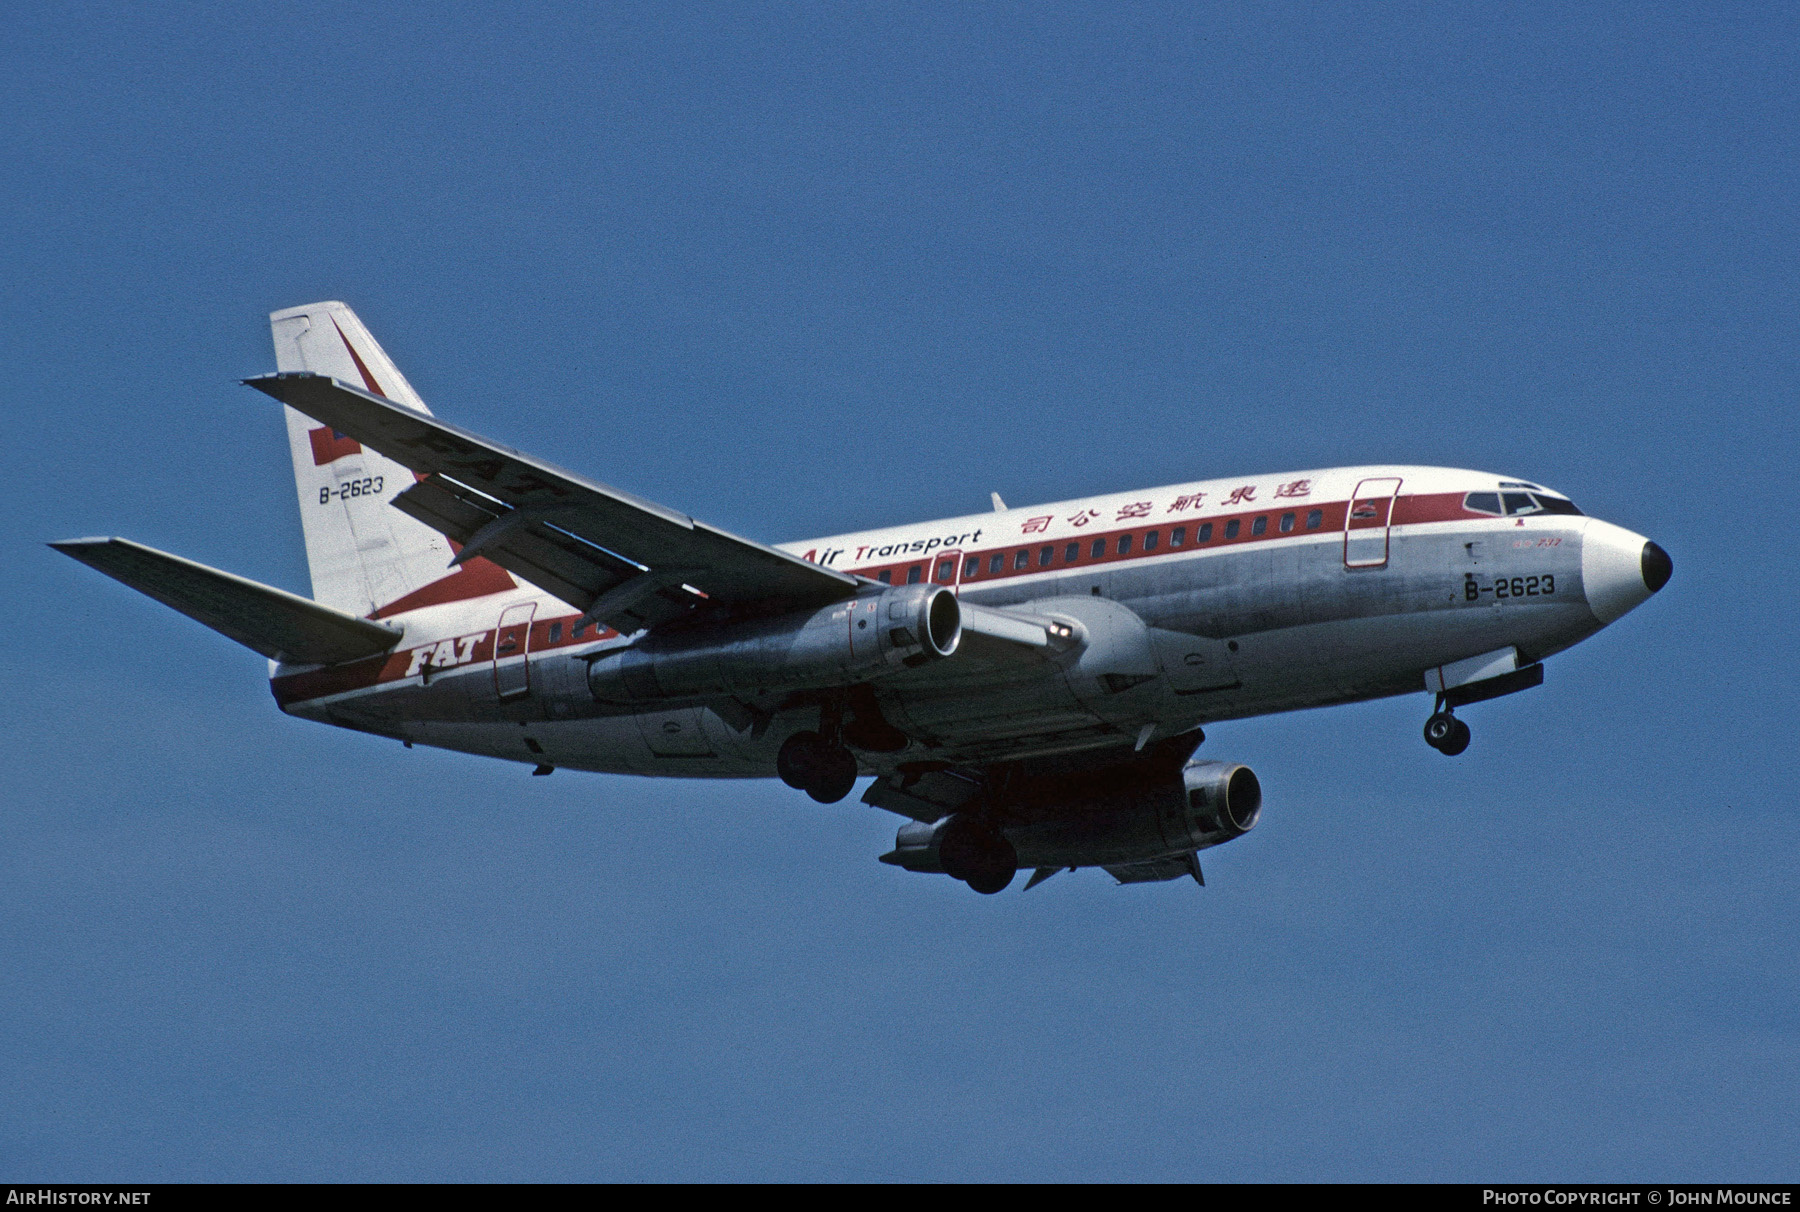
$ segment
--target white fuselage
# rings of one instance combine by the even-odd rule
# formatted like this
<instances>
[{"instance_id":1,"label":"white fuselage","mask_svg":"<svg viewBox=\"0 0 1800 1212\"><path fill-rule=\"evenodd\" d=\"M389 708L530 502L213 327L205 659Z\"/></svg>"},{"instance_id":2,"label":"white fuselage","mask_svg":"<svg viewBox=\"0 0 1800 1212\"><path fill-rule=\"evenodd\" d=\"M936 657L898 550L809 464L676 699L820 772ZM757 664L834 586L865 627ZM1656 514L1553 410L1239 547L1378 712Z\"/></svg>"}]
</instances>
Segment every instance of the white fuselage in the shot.
<instances>
[{"instance_id":1,"label":"white fuselage","mask_svg":"<svg viewBox=\"0 0 1800 1212\"><path fill-rule=\"evenodd\" d=\"M1218 720L1443 687L1459 664L1483 657L1524 667L1587 637L1649 596L1639 564L1644 538L1575 511L1560 495L1483 472L1386 465L1207 481L784 544L785 551L881 585L937 582L966 602L1068 621L1091 641L1049 660L1008 666L967 652L867 682L861 710L904 736L904 747L857 752L863 773L882 773L908 762L982 762L1094 748L1179 733ZM646 703L627 711L595 701L586 677L590 661L638 639L578 625L579 611L528 585L386 618L406 630L395 652L348 666L273 669L273 691L286 712L415 742L552 767L685 777L772 776L777 748L790 733L819 726L818 704L774 691L759 701Z\"/></svg>"}]
</instances>

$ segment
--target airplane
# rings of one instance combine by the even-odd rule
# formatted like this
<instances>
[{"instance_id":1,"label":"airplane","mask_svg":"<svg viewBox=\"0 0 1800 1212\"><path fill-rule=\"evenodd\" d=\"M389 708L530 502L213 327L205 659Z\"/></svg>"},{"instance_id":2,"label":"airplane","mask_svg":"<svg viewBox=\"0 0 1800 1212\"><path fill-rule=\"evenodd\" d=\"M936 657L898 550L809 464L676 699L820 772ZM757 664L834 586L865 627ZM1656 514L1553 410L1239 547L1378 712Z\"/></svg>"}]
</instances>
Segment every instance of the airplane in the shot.
<instances>
[{"instance_id":1,"label":"airplane","mask_svg":"<svg viewBox=\"0 0 1800 1212\"><path fill-rule=\"evenodd\" d=\"M1262 785L1247 765L1194 758L1208 723L1412 693L1435 696L1423 737L1445 756L1466 751L1472 735L1458 708L1541 685L1545 660L1611 624L1669 582L1673 561L1656 542L1580 511L1562 492L1494 473L1424 466L1360 466L1216 479L1012 509L994 493L988 513L773 545L745 538L437 420L349 306L327 301L272 313L277 372L243 381L283 404L313 592L306 598L119 538L71 539L49 545L268 657L272 695L286 714L395 739L524 763L540 776L558 769L683 778L777 778L821 803L839 802L870 776L862 802L906 818L884 863L998 893L1029 867L1028 889L1061 872L1100 866L1121 884L1204 878L1198 852L1242 836L1261 819Z\"/></svg>"}]
</instances>

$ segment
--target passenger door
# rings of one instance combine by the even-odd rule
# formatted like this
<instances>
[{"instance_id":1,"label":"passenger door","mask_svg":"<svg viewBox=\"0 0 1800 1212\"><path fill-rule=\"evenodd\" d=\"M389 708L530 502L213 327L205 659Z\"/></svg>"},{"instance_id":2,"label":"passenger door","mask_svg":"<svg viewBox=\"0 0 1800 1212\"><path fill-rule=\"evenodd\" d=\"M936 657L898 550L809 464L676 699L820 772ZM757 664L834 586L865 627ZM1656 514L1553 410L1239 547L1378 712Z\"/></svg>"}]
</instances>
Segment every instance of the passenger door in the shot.
<instances>
[{"instance_id":1,"label":"passenger door","mask_svg":"<svg viewBox=\"0 0 1800 1212\"><path fill-rule=\"evenodd\" d=\"M1389 534L1393 503L1402 483L1401 478L1379 477L1362 480L1358 483L1350 501L1345 524L1343 562L1345 567L1356 569L1385 567L1389 556Z\"/></svg>"},{"instance_id":2,"label":"passenger door","mask_svg":"<svg viewBox=\"0 0 1800 1212\"><path fill-rule=\"evenodd\" d=\"M519 697L530 692L528 654L532 620L535 610L535 603L524 603L505 607L498 624L493 655L493 669L496 692L502 700Z\"/></svg>"}]
</instances>

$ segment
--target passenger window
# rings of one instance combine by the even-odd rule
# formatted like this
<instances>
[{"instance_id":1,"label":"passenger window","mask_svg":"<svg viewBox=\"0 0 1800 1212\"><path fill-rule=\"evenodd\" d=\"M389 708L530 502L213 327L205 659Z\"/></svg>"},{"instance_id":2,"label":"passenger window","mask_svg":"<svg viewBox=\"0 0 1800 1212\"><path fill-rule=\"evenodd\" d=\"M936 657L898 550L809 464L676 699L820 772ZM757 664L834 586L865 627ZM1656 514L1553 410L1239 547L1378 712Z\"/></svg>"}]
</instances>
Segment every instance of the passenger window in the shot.
<instances>
[{"instance_id":1,"label":"passenger window","mask_svg":"<svg viewBox=\"0 0 1800 1212\"><path fill-rule=\"evenodd\" d=\"M989 566L989 572L992 574L1000 573L1004 569L1005 557L1004 553L995 553L990 557Z\"/></svg>"},{"instance_id":2,"label":"passenger window","mask_svg":"<svg viewBox=\"0 0 1800 1212\"><path fill-rule=\"evenodd\" d=\"M971 578L976 576L979 571L980 562L979 557L968 557L965 562L964 573L965 578Z\"/></svg>"},{"instance_id":3,"label":"passenger window","mask_svg":"<svg viewBox=\"0 0 1800 1212\"><path fill-rule=\"evenodd\" d=\"M1232 539L1238 536L1240 528L1240 519L1231 519L1226 524L1224 535L1225 539Z\"/></svg>"},{"instance_id":4,"label":"passenger window","mask_svg":"<svg viewBox=\"0 0 1800 1212\"><path fill-rule=\"evenodd\" d=\"M1186 526L1181 526L1173 529L1170 536L1170 545L1172 548L1184 546L1186 537Z\"/></svg>"},{"instance_id":5,"label":"passenger window","mask_svg":"<svg viewBox=\"0 0 1800 1212\"><path fill-rule=\"evenodd\" d=\"M950 583L954 578L956 563L954 558L939 560L934 579L939 583Z\"/></svg>"},{"instance_id":6,"label":"passenger window","mask_svg":"<svg viewBox=\"0 0 1800 1212\"><path fill-rule=\"evenodd\" d=\"M1122 555L1128 554L1132 548L1132 542L1133 536L1129 534L1119 536L1117 544L1117 554Z\"/></svg>"},{"instance_id":7,"label":"passenger window","mask_svg":"<svg viewBox=\"0 0 1800 1212\"><path fill-rule=\"evenodd\" d=\"M1279 529L1281 533L1291 533L1295 527L1296 515L1290 512L1282 515L1279 525Z\"/></svg>"},{"instance_id":8,"label":"passenger window","mask_svg":"<svg viewBox=\"0 0 1800 1212\"><path fill-rule=\"evenodd\" d=\"M879 572L877 579L882 583L887 584L891 584L893 574L891 569L884 569Z\"/></svg>"},{"instance_id":9,"label":"passenger window","mask_svg":"<svg viewBox=\"0 0 1800 1212\"><path fill-rule=\"evenodd\" d=\"M1539 507L1532 497L1524 493L1509 493L1502 494L1508 516L1527 514L1538 511Z\"/></svg>"},{"instance_id":10,"label":"passenger window","mask_svg":"<svg viewBox=\"0 0 1800 1212\"><path fill-rule=\"evenodd\" d=\"M548 636L548 642L552 644L561 642L563 626L559 620L550 624Z\"/></svg>"},{"instance_id":11,"label":"passenger window","mask_svg":"<svg viewBox=\"0 0 1800 1212\"><path fill-rule=\"evenodd\" d=\"M1065 563L1073 563L1079 560L1080 552L1080 543L1068 543L1065 549L1064 556Z\"/></svg>"},{"instance_id":12,"label":"passenger window","mask_svg":"<svg viewBox=\"0 0 1800 1212\"><path fill-rule=\"evenodd\" d=\"M907 584L913 584L920 583L922 579L922 565L913 565L908 568L907 575Z\"/></svg>"},{"instance_id":13,"label":"passenger window","mask_svg":"<svg viewBox=\"0 0 1800 1212\"><path fill-rule=\"evenodd\" d=\"M1196 534L1196 543L1205 543L1211 541L1213 534L1213 525L1210 521L1200 525Z\"/></svg>"},{"instance_id":14,"label":"passenger window","mask_svg":"<svg viewBox=\"0 0 1800 1212\"><path fill-rule=\"evenodd\" d=\"M1306 522L1306 529L1310 530L1316 529L1321 525L1323 516L1323 510L1315 508L1309 511Z\"/></svg>"},{"instance_id":15,"label":"passenger window","mask_svg":"<svg viewBox=\"0 0 1800 1212\"><path fill-rule=\"evenodd\" d=\"M1028 567L1030 562L1030 553L1029 549L1021 549L1015 553L1014 564L1014 569L1023 569Z\"/></svg>"},{"instance_id":16,"label":"passenger window","mask_svg":"<svg viewBox=\"0 0 1800 1212\"><path fill-rule=\"evenodd\" d=\"M1055 550L1054 546L1046 546L1040 549L1038 561L1040 566L1048 566L1052 564L1054 560Z\"/></svg>"},{"instance_id":17,"label":"passenger window","mask_svg":"<svg viewBox=\"0 0 1800 1212\"><path fill-rule=\"evenodd\" d=\"M1159 532L1155 531L1151 531L1146 534L1144 540L1144 550L1148 552L1156 549L1159 539Z\"/></svg>"},{"instance_id":18,"label":"passenger window","mask_svg":"<svg viewBox=\"0 0 1800 1212\"><path fill-rule=\"evenodd\" d=\"M580 639L584 634L588 624L584 621L580 621L572 628L571 639Z\"/></svg>"},{"instance_id":19,"label":"passenger window","mask_svg":"<svg viewBox=\"0 0 1800 1212\"><path fill-rule=\"evenodd\" d=\"M1090 557L1095 559L1102 558L1106 553L1106 540L1102 538L1098 538L1093 541L1091 546Z\"/></svg>"},{"instance_id":20,"label":"passenger window","mask_svg":"<svg viewBox=\"0 0 1800 1212\"><path fill-rule=\"evenodd\" d=\"M1253 521L1252 528L1252 536L1261 536L1266 532L1267 526L1267 516L1257 516Z\"/></svg>"},{"instance_id":21,"label":"passenger window","mask_svg":"<svg viewBox=\"0 0 1800 1212\"><path fill-rule=\"evenodd\" d=\"M1465 510L1492 515L1498 515L1502 512L1498 493L1486 492L1488 493L1470 493L1466 495L1463 502Z\"/></svg>"}]
</instances>

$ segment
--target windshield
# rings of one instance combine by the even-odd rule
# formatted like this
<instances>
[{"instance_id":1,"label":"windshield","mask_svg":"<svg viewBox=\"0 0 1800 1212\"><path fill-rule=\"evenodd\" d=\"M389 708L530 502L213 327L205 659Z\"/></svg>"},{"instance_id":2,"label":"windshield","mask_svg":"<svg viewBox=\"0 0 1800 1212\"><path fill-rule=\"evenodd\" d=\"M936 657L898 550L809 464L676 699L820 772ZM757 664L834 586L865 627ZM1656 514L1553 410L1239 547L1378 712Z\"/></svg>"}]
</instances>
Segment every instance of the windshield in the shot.
<instances>
[{"instance_id":1,"label":"windshield","mask_svg":"<svg viewBox=\"0 0 1800 1212\"><path fill-rule=\"evenodd\" d=\"M1466 494L1463 503L1465 510L1495 516L1518 516L1536 513L1583 516L1582 512L1572 501L1551 496L1541 491L1531 493L1511 491L1505 493L1493 492L1474 492Z\"/></svg>"}]
</instances>

